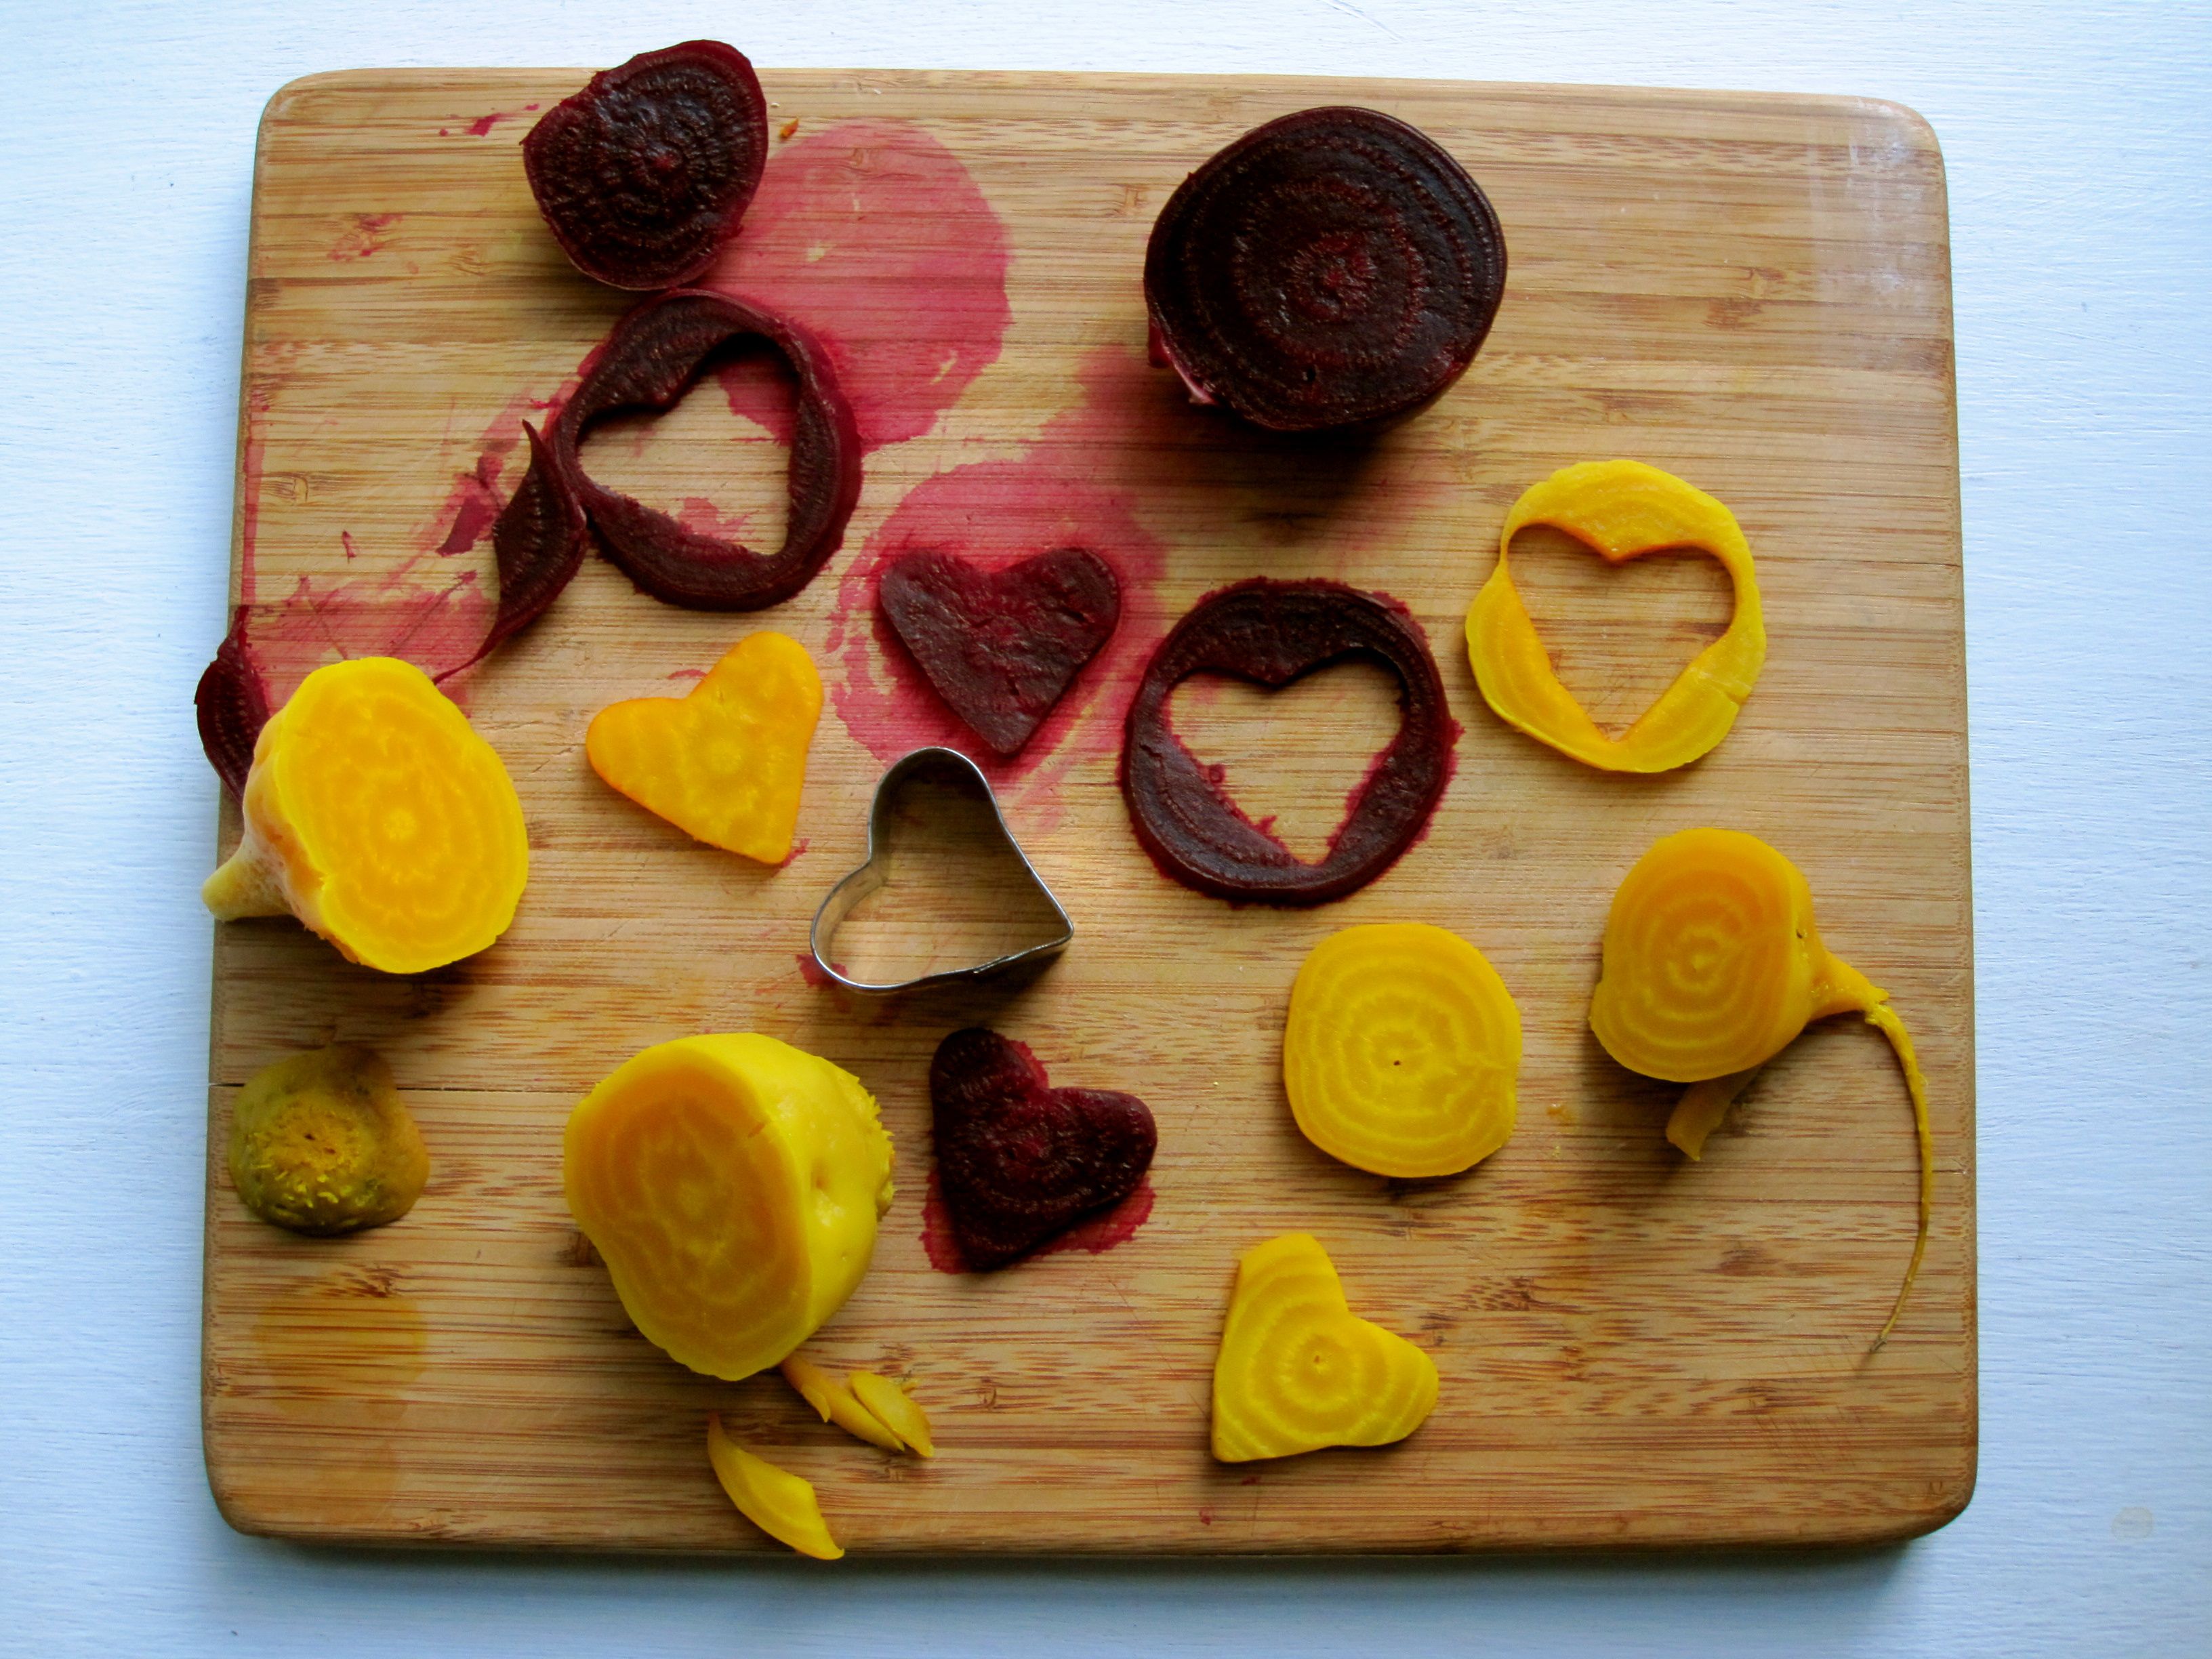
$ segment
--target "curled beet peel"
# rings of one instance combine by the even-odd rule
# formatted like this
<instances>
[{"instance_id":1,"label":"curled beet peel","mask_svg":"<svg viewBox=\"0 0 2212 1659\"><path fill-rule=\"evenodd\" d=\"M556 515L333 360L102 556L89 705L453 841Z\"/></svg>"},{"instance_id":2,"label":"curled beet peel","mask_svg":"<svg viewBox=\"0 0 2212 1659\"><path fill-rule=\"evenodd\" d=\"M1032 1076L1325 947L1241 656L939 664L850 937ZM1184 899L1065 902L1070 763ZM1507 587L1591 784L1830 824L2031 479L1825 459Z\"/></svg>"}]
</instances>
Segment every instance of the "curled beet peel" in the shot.
<instances>
[{"instance_id":1,"label":"curled beet peel","mask_svg":"<svg viewBox=\"0 0 2212 1659\"><path fill-rule=\"evenodd\" d=\"M545 113L522 142L523 159L531 189L555 238L580 271L613 286L639 290L672 288L702 276L737 226L761 179L768 147L765 101L753 68L743 54L720 42L696 40L642 55L596 76L580 90Z\"/></svg>"},{"instance_id":2,"label":"curled beet peel","mask_svg":"<svg viewBox=\"0 0 2212 1659\"><path fill-rule=\"evenodd\" d=\"M247 607L242 605L234 608L232 625L195 689L196 720L204 752L226 787L242 799L258 735L270 715L265 687L246 637Z\"/></svg>"},{"instance_id":3,"label":"curled beet peel","mask_svg":"<svg viewBox=\"0 0 2212 1659\"><path fill-rule=\"evenodd\" d=\"M1176 370L1197 401L1219 404L1262 428L1301 432L1380 422L1408 413L1436 398L1465 371L1487 333L1502 295L1507 258L1498 218L1480 188L1447 153L1416 129L1385 114L1352 107L1319 107L1289 115L1247 133L1186 179L1158 217L1148 245L1145 284L1155 356Z\"/></svg>"},{"instance_id":4,"label":"curled beet peel","mask_svg":"<svg viewBox=\"0 0 2212 1659\"><path fill-rule=\"evenodd\" d=\"M1328 580L1279 581L1259 577L1202 599L1164 640L1145 672L1127 715L1121 770L1122 790L1138 839L1163 871L1201 893L1237 902L1307 906L1344 897L1381 874L1417 837L1444 791L1455 732L1437 666L1418 626L1396 603ZM1380 660L1401 682L1401 727L1356 793L1322 861L1307 865L1237 808L1211 772L1177 739L1168 721L1168 701L1176 684L1202 671L1232 675L1272 689L1354 653Z\"/></svg>"},{"instance_id":5,"label":"curled beet peel","mask_svg":"<svg viewBox=\"0 0 2212 1659\"><path fill-rule=\"evenodd\" d=\"M948 1035L936 1052L930 1071L933 1146L938 1162L939 1191L965 1265L973 1271L996 1267L1024 1255L1084 1216L1120 1202L1134 1192L1148 1169L1158 1144L1155 1120L1143 1100L1121 1091L1049 1087L1047 1072L1027 1047L981 1027Z\"/></svg>"}]
</instances>

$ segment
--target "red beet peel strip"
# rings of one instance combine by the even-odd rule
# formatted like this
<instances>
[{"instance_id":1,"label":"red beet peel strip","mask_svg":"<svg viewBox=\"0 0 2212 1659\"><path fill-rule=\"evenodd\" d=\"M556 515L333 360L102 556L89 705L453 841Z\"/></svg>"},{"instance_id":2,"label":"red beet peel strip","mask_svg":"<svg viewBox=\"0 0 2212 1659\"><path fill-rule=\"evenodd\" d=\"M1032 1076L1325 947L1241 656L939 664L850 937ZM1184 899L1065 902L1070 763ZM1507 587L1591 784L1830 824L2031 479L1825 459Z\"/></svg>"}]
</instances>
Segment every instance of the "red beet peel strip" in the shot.
<instances>
[{"instance_id":1,"label":"red beet peel strip","mask_svg":"<svg viewBox=\"0 0 2212 1659\"><path fill-rule=\"evenodd\" d=\"M1417 838L1443 793L1457 728L1449 714L1441 676L1421 630L1396 602L1323 579L1287 582L1259 577L1208 595L1179 622L1158 648L1132 701L1126 727L1121 782L1137 839L1164 872L1199 892L1233 902L1304 907L1342 898L1382 874ZM1320 862L1305 864L1237 808L1221 787L1220 774L1200 763L1174 734L1168 720L1169 696L1183 680L1201 671L1229 674L1274 690L1336 660L1358 655L1381 661L1400 680L1401 728L1374 763Z\"/></svg>"},{"instance_id":2,"label":"red beet peel strip","mask_svg":"<svg viewBox=\"0 0 2212 1659\"><path fill-rule=\"evenodd\" d=\"M838 549L861 486L860 441L852 412L823 346L799 326L746 302L709 290L679 290L647 301L619 322L597 362L551 428L545 472L574 496L609 558L647 593L678 606L710 611L750 611L777 603L801 589ZM787 484L789 507L783 544L767 555L687 529L670 515L593 483L582 469L578 451L586 426L599 416L623 408L668 409L679 400L715 350L748 336L763 339L782 356L799 381ZM548 520L552 536L566 533L556 520Z\"/></svg>"},{"instance_id":3,"label":"red beet peel strip","mask_svg":"<svg viewBox=\"0 0 2212 1659\"><path fill-rule=\"evenodd\" d=\"M1115 629L1120 616L1120 585L1110 566L1095 552L1064 546L991 570L939 550L903 553L884 572L878 586L878 607L939 696L959 719L1002 758L1017 754Z\"/></svg>"},{"instance_id":4,"label":"red beet peel strip","mask_svg":"<svg viewBox=\"0 0 2212 1659\"><path fill-rule=\"evenodd\" d=\"M760 182L768 149L766 102L751 64L743 54L719 41L695 40L639 56L593 76L584 88L546 112L522 141L524 167L538 207L556 240L580 271L615 287L636 290L666 289L703 275L738 226Z\"/></svg>"},{"instance_id":5,"label":"red beet peel strip","mask_svg":"<svg viewBox=\"0 0 2212 1659\"><path fill-rule=\"evenodd\" d=\"M938 1163L939 1192L963 1260L970 1271L988 1270L1016 1261L1085 1216L1121 1202L1136 1190L1157 1150L1157 1126L1148 1106L1134 1095L1112 1091L1049 1087L1047 1072L1027 1047L984 1028L969 1028L951 1033L939 1045L930 1068L933 1146Z\"/></svg>"},{"instance_id":6,"label":"red beet peel strip","mask_svg":"<svg viewBox=\"0 0 2212 1659\"><path fill-rule=\"evenodd\" d=\"M492 537L499 586L498 604L483 640L468 659L433 677L441 684L477 662L544 613L580 568L589 539L588 524L575 491L562 484L539 432L525 422L531 461L520 483L495 522Z\"/></svg>"},{"instance_id":7,"label":"red beet peel strip","mask_svg":"<svg viewBox=\"0 0 2212 1659\"><path fill-rule=\"evenodd\" d=\"M197 685L194 699L198 726L204 750L223 784L242 799L258 735L270 714L265 686L246 638L247 606L235 606L231 627Z\"/></svg>"},{"instance_id":8,"label":"red beet peel strip","mask_svg":"<svg viewBox=\"0 0 2212 1659\"><path fill-rule=\"evenodd\" d=\"M1176 370L1195 402L1220 404L1261 428L1294 433L1379 424L1410 414L1437 397L1465 372L1487 334L1504 292L1507 256L1499 222L1485 193L1450 155L1415 128L1376 111L1332 106L1291 113L1247 133L1188 175L1158 216L1148 245L1144 279L1154 360Z\"/></svg>"}]
</instances>

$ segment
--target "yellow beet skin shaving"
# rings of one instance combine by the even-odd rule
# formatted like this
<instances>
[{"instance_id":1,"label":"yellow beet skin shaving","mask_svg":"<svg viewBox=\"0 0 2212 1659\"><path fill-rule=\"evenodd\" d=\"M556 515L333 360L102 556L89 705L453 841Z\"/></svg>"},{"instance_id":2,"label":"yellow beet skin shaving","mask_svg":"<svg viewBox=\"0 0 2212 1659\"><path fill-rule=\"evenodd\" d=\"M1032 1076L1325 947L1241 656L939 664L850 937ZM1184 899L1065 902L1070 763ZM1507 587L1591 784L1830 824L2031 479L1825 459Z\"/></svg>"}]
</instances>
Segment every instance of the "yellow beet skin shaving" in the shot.
<instances>
[{"instance_id":1,"label":"yellow beet skin shaving","mask_svg":"<svg viewBox=\"0 0 2212 1659\"><path fill-rule=\"evenodd\" d=\"M1500 977L1474 945L1442 928L1423 924L1378 924L1346 927L1311 951L1294 982L1284 1037L1283 1076L1291 1109L1301 1130L1322 1150L1358 1169L1393 1177L1437 1176L1463 1171L1502 1146L1515 1127L1522 1035L1518 1010Z\"/></svg>"},{"instance_id":2,"label":"yellow beet skin shaving","mask_svg":"<svg viewBox=\"0 0 2212 1659\"><path fill-rule=\"evenodd\" d=\"M1293 1232L1254 1247L1242 1257L1212 1377L1212 1451L1220 1462L1242 1462L1291 1455L1332 1446L1376 1446L1401 1440L1416 1430L1435 1407L1438 1374L1428 1355L1403 1339L1352 1314L1331 1260L1311 1235Z\"/></svg>"},{"instance_id":3,"label":"yellow beet skin shaving","mask_svg":"<svg viewBox=\"0 0 2212 1659\"><path fill-rule=\"evenodd\" d=\"M1811 1020L1856 1012L1887 1036L1904 1073L1912 1107L1919 1156L1918 1218L1915 1246L1898 1297L1875 1343L1886 1341L1903 1310L1925 1251L1933 1198L1934 1157L1924 1082L1909 1034L1883 992L1822 945L1806 878L1782 853L1749 834L1701 827L1658 841L1631 870L1613 897L1604 938L1601 971L1590 1008L1591 1030L1614 1060L1642 1074L1689 1085L1668 1126L1668 1139L1692 1159L1759 1067L1793 1041Z\"/></svg>"},{"instance_id":4,"label":"yellow beet skin shaving","mask_svg":"<svg viewBox=\"0 0 2212 1659\"><path fill-rule=\"evenodd\" d=\"M845 1554L827 1528L812 1485L739 1446L726 1435L718 1414L708 1416L708 1444L710 1462L723 1489L738 1510L768 1534L801 1553L818 1559L835 1560Z\"/></svg>"},{"instance_id":5,"label":"yellow beet skin shaving","mask_svg":"<svg viewBox=\"0 0 2212 1659\"><path fill-rule=\"evenodd\" d=\"M221 920L290 914L352 960L386 972L412 974L442 966L489 947L509 925L528 876L527 839L520 805L499 757L419 668L392 658L360 658L327 665L313 672L260 732L242 800L245 833L233 856L204 884L203 902Z\"/></svg>"},{"instance_id":6,"label":"yellow beet skin shaving","mask_svg":"<svg viewBox=\"0 0 2212 1659\"><path fill-rule=\"evenodd\" d=\"M1567 466L1524 492L1510 512L1501 533L1498 562L1467 614L1466 633L1471 664L1486 702L1506 722L1592 768L1654 774L1682 766L1709 752L1727 735L1764 665L1765 640L1751 550L1735 517L1722 502L1658 468L1627 459ZM1602 732L1559 680L1513 581L1509 557L1512 538L1522 528L1548 525L1577 538L1612 564L1664 550L1694 548L1710 554L1727 569L1734 588L1734 615L1723 635L1700 651L1626 733L1616 738Z\"/></svg>"},{"instance_id":7,"label":"yellow beet skin shaving","mask_svg":"<svg viewBox=\"0 0 2212 1659\"><path fill-rule=\"evenodd\" d=\"M684 698L643 698L617 703L600 711L586 729L586 758L605 782L702 842L769 864L781 863L791 854L807 757L823 702L822 681L804 647L782 634L763 630L738 641Z\"/></svg>"}]
</instances>

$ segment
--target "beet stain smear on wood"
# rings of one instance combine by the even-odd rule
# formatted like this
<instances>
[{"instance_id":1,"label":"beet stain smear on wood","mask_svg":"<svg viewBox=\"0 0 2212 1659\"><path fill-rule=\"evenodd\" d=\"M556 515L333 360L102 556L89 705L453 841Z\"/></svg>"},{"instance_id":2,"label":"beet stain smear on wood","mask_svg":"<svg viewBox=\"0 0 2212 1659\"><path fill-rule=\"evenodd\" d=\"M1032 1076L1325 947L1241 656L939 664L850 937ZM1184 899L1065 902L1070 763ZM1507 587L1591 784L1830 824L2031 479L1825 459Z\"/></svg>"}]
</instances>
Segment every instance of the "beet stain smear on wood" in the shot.
<instances>
[{"instance_id":1,"label":"beet stain smear on wood","mask_svg":"<svg viewBox=\"0 0 2212 1659\"><path fill-rule=\"evenodd\" d=\"M1176 371L1196 402L1221 404L1254 425L1285 433L1381 424L1413 412L1438 396L1464 373L1487 334L1504 291L1507 254L1498 217L1479 185L1451 156L1415 128L1379 112L1334 106L1298 112L1252 131L1206 161L1179 186L1155 222L1143 276L1154 360Z\"/></svg>"}]
</instances>

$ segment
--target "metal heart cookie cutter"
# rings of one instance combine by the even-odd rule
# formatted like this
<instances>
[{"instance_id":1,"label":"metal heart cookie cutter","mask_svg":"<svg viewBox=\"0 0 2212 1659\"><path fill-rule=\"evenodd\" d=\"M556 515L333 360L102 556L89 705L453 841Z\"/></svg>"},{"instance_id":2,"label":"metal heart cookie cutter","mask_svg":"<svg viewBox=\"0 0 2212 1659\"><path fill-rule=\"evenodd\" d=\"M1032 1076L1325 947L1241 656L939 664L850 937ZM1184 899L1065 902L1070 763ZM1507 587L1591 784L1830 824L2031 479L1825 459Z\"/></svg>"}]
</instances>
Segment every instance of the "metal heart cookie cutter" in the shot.
<instances>
[{"instance_id":1,"label":"metal heart cookie cutter","mask_svg":"<svg viewBox=\"0 0 2212 1659\"><path fill-rule=\"evenodd\" d=\"M891 764L878 783L870 811L866 859L831 888L815 914L810 933L810 948L814 963L827 980L848 990L883 995L941 983L980 981L1024 963L1044 961L1064 950L1075 935L1072 919L1027 857L1006 822L988 779L972 758L950 748L934 746L912 750ZM908 781L925 771L943 772L989 805L1000 840L1060 923L1057 936L979 963L891 981L868 981L850 977L830 962L835 936L850 911L863 899L883 887L889 879L892 811Z\"/></svg>"}]
</instances>

